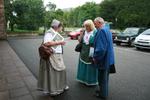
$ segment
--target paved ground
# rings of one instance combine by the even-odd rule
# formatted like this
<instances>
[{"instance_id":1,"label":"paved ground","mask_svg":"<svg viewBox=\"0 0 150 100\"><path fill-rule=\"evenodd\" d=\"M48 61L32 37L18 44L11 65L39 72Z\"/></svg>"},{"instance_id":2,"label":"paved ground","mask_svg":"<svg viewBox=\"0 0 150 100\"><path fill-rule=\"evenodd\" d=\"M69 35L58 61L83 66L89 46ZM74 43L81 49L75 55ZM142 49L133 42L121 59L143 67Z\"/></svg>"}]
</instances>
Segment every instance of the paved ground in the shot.
<instances>
[{"instance_id":1,"label":"paved ground","mask_svg":"<svg viewBox=\"0 0 150 100\"><path fill-rule=\"evenodd\" d=\"M150 94L149 96L150 90L150 61L150 52L148 51L138 51L134 48L132 48L124 46L118 46L120 47L115 47L116 65L117 70L117 74L113 75L110 76L109 95L109 96L108 100L146 100L150 99ZM90 100L100 100L93 96L94 90L95 87L87 87L83 85L78 83L76 80L76 74L78 59L78 53L74 52L74 48L77 43L77 41L69 41L64 48L64 60L67 67L67 71L68 83L70 87L70 90L59 96L54 98L54 100L85 100L83 99ZM32 72L37 78L38 72L38 67L39 61L37 49L40 44L42 40L40 38L36 39L16 39L10 38L9 41L10 44L25 64Z\"/></svg>"},{"instance_id":2,"label":"paved ground","mask_svg":"<svg viewBox=\"0 0 150 100\"><path fill-rule=\"evenodd\" d=\"M42 93L36 91L36 87L37 81L35 77L33 75L24 64L12 49L8 43L7 41L0 41L0 100L52 100L52 98L48 96L43 96Z\"/></svg>"}]
</instances>

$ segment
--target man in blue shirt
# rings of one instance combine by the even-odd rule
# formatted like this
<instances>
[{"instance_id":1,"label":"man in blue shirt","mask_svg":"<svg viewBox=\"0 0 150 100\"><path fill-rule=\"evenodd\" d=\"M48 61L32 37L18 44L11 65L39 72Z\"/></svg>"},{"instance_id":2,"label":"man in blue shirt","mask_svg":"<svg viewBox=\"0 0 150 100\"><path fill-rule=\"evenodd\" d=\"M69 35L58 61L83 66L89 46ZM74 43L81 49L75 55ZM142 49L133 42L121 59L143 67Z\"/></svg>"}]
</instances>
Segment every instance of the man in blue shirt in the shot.
<instances>
[{"instance_id":1,"label":"man in blue shirt","mask_svg":"<svg viewBox=\"0 0 150 100\"><path fill-rule=\"evenodd\" d=\"M104 99L106 99L108 96L108 87L109 75L111 66L113 66L115 62L114 61L114 54L112 38L112 34L109 29L105 27L105 23L103 18L99 17L98 17L96 18L95 18L94 22L96 29L97 27L97 32L95 36L94 43L94 51L93 60L96 65L98 69L98 77L99 87L100 91L99 92L98 91L96 95Z\"/></svg>"}]
</instances>

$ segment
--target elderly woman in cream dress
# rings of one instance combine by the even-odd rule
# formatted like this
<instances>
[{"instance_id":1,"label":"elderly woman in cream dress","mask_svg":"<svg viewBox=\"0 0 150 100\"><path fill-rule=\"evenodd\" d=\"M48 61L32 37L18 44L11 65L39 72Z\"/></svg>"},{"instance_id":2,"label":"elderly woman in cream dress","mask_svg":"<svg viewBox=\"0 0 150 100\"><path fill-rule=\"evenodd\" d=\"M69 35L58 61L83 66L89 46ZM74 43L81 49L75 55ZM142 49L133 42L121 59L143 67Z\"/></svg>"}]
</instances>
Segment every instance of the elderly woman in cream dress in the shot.
<instances>
[{"instance_id":1,"label":"elderly woman in cream dress","mask_svg":"<svg viewBox=\"0 0 150 100\"><path fill-rule=\"evenodd\" d=\"M56 48L57 46L57 50L53 50L54 52L47 61L41 58L40 61L39 75L38 80L38 90L40 90L44 92L44 94L50 94L51 96L55 96L60 94L64 92L64 90L68 90L70 88L67 86L66 79L66 67L65 67L62 55L63 54L63 50L62 46L66 43L65 42L61 40L62 41L55 41L54 39L54 35L57 34L60 36L59 32L63 31L62 30L62 25L59 20L54 19L51 24L51 27L45 34L43 42L44 43L49 46L53 48Z\"/></svg>"}]
</instances>

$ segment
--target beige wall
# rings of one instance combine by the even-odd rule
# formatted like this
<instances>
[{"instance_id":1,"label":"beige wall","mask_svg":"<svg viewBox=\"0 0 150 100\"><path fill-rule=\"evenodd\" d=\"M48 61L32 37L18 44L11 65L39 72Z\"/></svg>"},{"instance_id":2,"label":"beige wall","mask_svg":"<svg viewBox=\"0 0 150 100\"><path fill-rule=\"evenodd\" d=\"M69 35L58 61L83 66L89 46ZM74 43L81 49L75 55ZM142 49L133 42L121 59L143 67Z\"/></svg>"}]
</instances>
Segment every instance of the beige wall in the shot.
<instances>
[{"instance_id":1,"label":"beige wall","mask_svg":"<svg viewBox=\"0 0 150 100\"><path fill-rule=\"evenodd\" d=\"M6 39L5 25L4 11L4 5L2 4L4 4L3 1L4 0L0 0L0 39Z\"/></svg>"}]
</instances>

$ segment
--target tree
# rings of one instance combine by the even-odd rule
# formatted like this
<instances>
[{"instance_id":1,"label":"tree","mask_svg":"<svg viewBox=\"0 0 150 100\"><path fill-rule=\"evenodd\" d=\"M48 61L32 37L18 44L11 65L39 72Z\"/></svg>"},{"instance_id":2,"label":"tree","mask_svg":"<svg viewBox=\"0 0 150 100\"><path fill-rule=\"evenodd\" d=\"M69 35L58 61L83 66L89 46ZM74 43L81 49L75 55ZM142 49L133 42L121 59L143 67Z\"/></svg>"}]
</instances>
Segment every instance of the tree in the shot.
<instances>
[{"instance_id":1,"label":"tree","mask_svg":"<svg viewBox=\"0 0 150 100\"><path fill-rule=\"evenodd\" d=\"M16 22L16 16L13 14L15 13L14 10L14 5L12 4L14 4L13 0L4 0L4 5L5 9L4 7L5 11L5 16L6 22L7 24L9 20L10 21L10 25L9 23L11 30L12 31L14 31L14 25ZM7 26L6 25L6 27L7 27Z\"/></svg>"},{"instance_id":2,"label":"tree","mask_svg":"<svg viewBox=\"0 0 150 100\"><path fill-rule=\"evenodd\" d=\"M41 0L5 0L5 8L6 22L10 21L11 29L12 31L15 23L17 26L17 28L22 29L32 30L36 30L40 27L38 26L42 26L44 22L44 13L45 7L44 9L43 1Z\"/></svg>"},{"instance_id":3,"label":"tree","mask_svg":"<svg viewBox=\"0 0 150 100\"><path fill-rule=\"evenodd\" d=\"M51 10L55 11L56 7L56 5L50 2L47 2L49 3L45 6L49 9L47 10Z\"/></svg>"},{"instance_id":4,"label":"tree","mask_svg":"<svg viewBox=\"0 0 150 100\"><path fill-rule=\"evenodd\" d=\"M24 0L26 1L20 0L16 0L15 3L15 10L17 14L17 25L19 29L35 30L36 30L40 27L38 26L42 26L44 22L44 12L45 8L44 8L42 0Z\"/></svg>"},{"instance_id":5,"label":"tree","mask_svg":"<svg viewBox=\"0 0 150 100\"><path fill-rule=\"evenodd\" d=\"M71 26L80 27L81 27L84 21L88 19L92 19L92 20L97 16L98 16L99 9L98 5L93 2L88 2L82 6L80 6L76 8L71 11L68 18L69 18L68 21L70 22L68 22Z\"/></svg>"},{"instance_id":6,"label":"tree","mask_svg":"<svg viewBox=\"0 0 150 100\"><path fill-rule=\"evenodd\" d=\"M113 22L113 23L116 28L122 28L136 26L138 27L143 26L148 27L150 22L150 19L146 16L149 16L150 15L150 11L147 9L150 9L150 5L149 0L104 0L100 5L101 9L100 14L103 18L112 22Z\"/></svg>"},{"instance_id":7,"label":"tree","mask_svg":"<svg viewBox=\"0 0 150 100\"><path fill-rule=\"evenodd\" d=\"M76 8L72 9L69 11L64 11L60 9L56 9L56 5L50 2L47 4L46 8L48 8L47 10L44 8L42 0L14 0L13 3L10 3L11 0L4 0L5 2L5 9L6 9L5 13L6 17L6 21L10 21L12 29L15 23L19 29L36 29L40 26L44 25L45 27L49 27L51 22L53 19L57 19L63 22L65 26L77 27L81 27L84 21L88 19L94 19L98 16L99 16L103 17L106 21L114 23L113 24L114 28L122 28L135 26L140 27L138 26L143 26L147 27L150 26L150 20L148 16L150 16L150 6L149 0L104 0L101 4L97 4L93 2L88 2L83 5ZM14 11L17 15L15 17L13 13Z\"/></svg>"}]
</instances>

